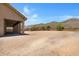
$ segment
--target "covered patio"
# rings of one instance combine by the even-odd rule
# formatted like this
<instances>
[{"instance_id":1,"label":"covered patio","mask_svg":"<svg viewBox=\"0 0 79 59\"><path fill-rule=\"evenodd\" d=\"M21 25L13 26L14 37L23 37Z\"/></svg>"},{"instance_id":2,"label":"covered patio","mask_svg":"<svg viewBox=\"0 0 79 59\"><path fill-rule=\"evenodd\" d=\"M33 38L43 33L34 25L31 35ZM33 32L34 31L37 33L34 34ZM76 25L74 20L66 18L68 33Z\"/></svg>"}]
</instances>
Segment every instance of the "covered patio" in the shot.
<instances>
[{"instance_id":1,"label":"covered patio","mask_svg":"<svg viewBox=\"0 0 79 59\"><path fill-rule=\"evenodd\" d=\"M5 35L8 34L20 34L24 33L24 27L23 29L24 25L24 22L18 21L9 20L5 19L4 22L5 27L4 25L5 31Z\"/></svg>"},{"instance_id":2,"label":"covered patio","mask_svg":"<svg viewBox=\"0 0 79 59\"><path fill-rule=\"evenodd\" d=\"M1 4L0 5L0 36L2 36L8 34L24 34L24 21L28 19L13 7L9 4L7 3L3 3Z\"/></svg>"}]
</instances>

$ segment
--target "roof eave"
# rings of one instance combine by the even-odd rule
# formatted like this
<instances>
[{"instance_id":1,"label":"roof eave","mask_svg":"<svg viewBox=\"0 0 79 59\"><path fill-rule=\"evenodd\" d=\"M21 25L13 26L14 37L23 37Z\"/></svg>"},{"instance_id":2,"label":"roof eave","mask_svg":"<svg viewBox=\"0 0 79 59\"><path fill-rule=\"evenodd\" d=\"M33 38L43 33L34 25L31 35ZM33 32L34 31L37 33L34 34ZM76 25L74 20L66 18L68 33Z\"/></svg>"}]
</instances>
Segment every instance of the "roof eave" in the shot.
<instances>
[{"instance_id":1,"label":"roof eave","mask_svg":"<svg viewBox=\"0 0 79 59\"><path fill-rule=\"evenodd\" d=\"M25 20L27 20L27 17L26 17L18 11L8 3L2 3L7 6L11 9L17 14L23 18Z\"/></svg>"}]
</instances>

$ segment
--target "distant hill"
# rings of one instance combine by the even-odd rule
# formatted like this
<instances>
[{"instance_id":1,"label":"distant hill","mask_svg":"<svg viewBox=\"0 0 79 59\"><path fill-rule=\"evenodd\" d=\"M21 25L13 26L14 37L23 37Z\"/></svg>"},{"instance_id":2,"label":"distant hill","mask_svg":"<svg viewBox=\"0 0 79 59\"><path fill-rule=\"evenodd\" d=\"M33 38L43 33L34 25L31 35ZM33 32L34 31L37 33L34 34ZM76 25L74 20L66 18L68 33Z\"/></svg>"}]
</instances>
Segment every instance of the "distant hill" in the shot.
<instances>
[{"instance_id":1,"label":"distant hill","mask_svg":"<svg viewBox=\"0 0 79 59\"><path fill-rule=\"evenodd\" d=\"M79 28L79 18L71 18L63 22L65 28Z\"/></svg>"},{"instance_id":2,"label":"distant hill","mask_svg":"<svg viewBox=\"0 0 79 59\"><path fill-rule=\"evenodd\" d=\"M41 27L50 26L51 31L52 30L56 30L56 27L58 23L62 23L63 24L65 29L67 28L68 29L79 29L79 18L71 18L69 19L68 19L62 22L52 22L44 24L39 24L28 26L29 28L36 27Z\"/></svg>"}]
</instances>

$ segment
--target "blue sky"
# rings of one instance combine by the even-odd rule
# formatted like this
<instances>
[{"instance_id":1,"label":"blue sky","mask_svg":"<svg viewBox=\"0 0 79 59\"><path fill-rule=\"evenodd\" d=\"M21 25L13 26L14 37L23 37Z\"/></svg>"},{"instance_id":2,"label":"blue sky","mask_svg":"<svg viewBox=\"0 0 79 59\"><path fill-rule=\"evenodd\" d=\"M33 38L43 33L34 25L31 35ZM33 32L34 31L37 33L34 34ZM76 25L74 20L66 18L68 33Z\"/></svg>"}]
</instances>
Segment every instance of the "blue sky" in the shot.
<instances>
[{"instance_id":1,"label":"blue sky","mask_svg":"<svg viewBox=\"0 0 79 59\"><path fill-rule=\"evenodd\" d=\"M12 3L11 5L14 7L28 18L27 22L26 20L25 23L26 27L28 25L32 25L42 23L47 23L53 21L58 21L58 22L66 20L69 18L75 17L74 18L76 17L79 18L79 4L75 3L74 4L72 3L68 4L70 3Z\"/></svg>"}]
</instances>

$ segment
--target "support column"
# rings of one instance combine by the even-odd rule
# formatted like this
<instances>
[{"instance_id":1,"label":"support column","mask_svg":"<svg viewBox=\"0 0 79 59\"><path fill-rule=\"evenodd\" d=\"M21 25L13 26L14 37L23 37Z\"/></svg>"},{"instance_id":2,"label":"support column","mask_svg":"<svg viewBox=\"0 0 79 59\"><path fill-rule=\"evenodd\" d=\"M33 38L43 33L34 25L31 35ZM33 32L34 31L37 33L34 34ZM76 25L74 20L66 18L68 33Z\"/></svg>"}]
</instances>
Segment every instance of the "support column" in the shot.
<instances>
[{"instance_id":1,"label":"support column","mask_svg":"<svg viewBox=\"0 0 79 59\"><path fill-rule=\"evenodd\" d=\"M13 29L14 32L19 34L20 32L20 24L18 24L14 26Z\"/></svg>"},{"instance_id":2,"label":"support column","mask_svg":"<svg viewBox=\"0 0 79 59\"><path fill-rule=\"evenodd\" d=\"M4 27L5 29L4 23L4 19L1 19L0 17L0 36L3 36L4 34Z\"/></svg>"},{"instance_id":3,"label":"support column","mask_svg":"<svg viewBox=\"0 0 79 59\"><path fill-rule=\"evenodd\" d=\"M21 28L20 33L23 34L24 34L24 22L23 20L20 24L20 30Z\"/></svg>"},{"instance_id":4,"label":"support column","mask_svg":"<svg viewBox=\"0 0 79 59\"><path fill-rule=\"evenodd\" d=\"M24 21L21 22L15 26L14 25L13 31L19 33L20 34L24 34Z\"/></svg>"}]
</instances>

